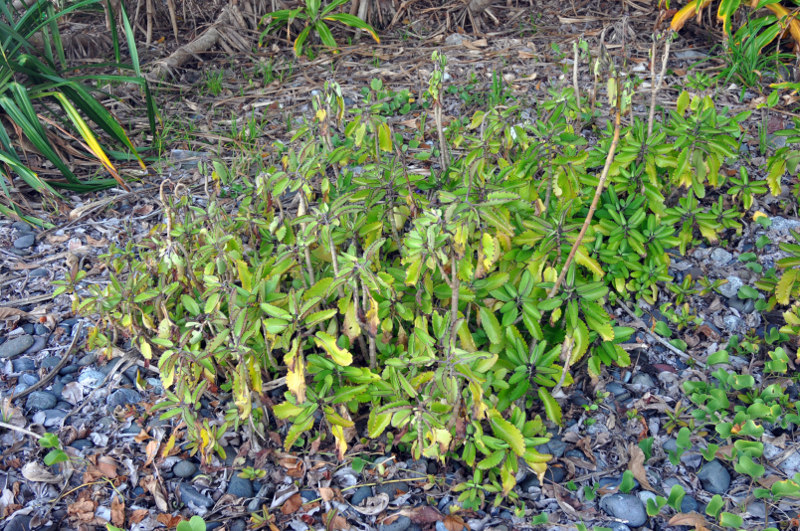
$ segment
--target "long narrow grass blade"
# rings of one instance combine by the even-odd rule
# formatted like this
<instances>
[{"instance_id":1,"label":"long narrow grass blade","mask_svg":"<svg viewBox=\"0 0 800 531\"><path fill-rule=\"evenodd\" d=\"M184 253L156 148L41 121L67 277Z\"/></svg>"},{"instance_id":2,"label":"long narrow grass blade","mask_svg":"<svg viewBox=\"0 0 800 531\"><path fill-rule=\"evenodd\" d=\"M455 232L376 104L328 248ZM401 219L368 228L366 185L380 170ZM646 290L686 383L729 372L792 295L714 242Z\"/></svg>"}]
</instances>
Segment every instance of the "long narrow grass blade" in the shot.
<instances>
[{"instance_id":1,"label":"long narrow grass blade","mask_svg":"<svg viewBox=\"0 0 800 531\"><path fill-rule=\"evenodd\" d=\"M86 143L88 148L103 165L106 169L125 190L129 190L129 187L119 175L116 169L107 156L91 130L67 97L61 93L55 92L50 94L59 101L76 128Z\"/></svg>"},{"instance_id":2,"label":"long narrow grass blade","mask_svg":"<svg viewBox=\"0 0 800 531\"><path fill-rule=\"evenodd\" d=\"M0 105L6 112L9 118L21 129L23 133L43 156L52 162L61 173L71 182L79 182L78 179L56 153L30 104L27 94L19 91L18 84L12 83L11 87L15 97L14 101L6 96L0 97ZM13 91L16 85L18 90Z\"/></svg>"},{"instance_id":3,"label":"long narrow grass blade","mask_svg":"<svg viewBox=\"0 0 800 531\"><path fill-rule=\"evenodd\" d=\"M3 162L9 169L15 173L34 190L39 193L49 192L58 197L63 197L50 184L43 180L34 172L27 167L15 156L10 156L13 154L0 152L0 162ZM12 175L0 169L1 172L11 181ZM3 186L6 196L10 198L8 191L5 187L4 181Z\"/></svg>"},{"instance_id":4,"label":"long narrow grass blade","mask_svg":"<svg viewBox=\"0 0 800 531\"><path fill-rule=\"evenodd\" d=\"M134 31L130 24L128 15L125 7L124 2L120 2L120 8L122 15L122 20L125 37L127 42L133 68L137 76L141 76L140 62L139 60Z\"/></svg>"},{"instance_id":5,"label":"long narrow grass blade","mask_svg":"<svg viewBox=\"0 0 800 531\"><path fill-rule=\"evenodd\" d=\"M121 56L119 42L119 38L117 29L116 24L116 14L114 10L113 6L110 0L106 0L106 3L105 3L108 14L108 18L111 22L110 25L111 31L112 43L114 51L114 56L117 63L121 63Z\"/></svg>"}]
</instances>

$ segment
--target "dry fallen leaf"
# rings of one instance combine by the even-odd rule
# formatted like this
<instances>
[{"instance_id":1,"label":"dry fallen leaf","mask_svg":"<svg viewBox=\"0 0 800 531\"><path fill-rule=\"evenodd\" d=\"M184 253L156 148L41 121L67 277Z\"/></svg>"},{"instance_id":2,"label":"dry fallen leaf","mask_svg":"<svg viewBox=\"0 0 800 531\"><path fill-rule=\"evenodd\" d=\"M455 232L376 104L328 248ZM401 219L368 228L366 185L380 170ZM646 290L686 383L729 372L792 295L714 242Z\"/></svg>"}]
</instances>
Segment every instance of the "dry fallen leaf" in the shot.
<instances>
[{"instance_id":1,"label":"dry fallen leaf","mask_svg":"<svg viewBox=\"0 0 800 531\"><path fill-rule=\"evenodd\" d=\"M146 460L143 467L146 467L150 465L157 454L159 446L159 442L155 440L151 440L147 442L145 450Z\"/></svg>"},{"instance_id":2,"label":"dry fallen leaf","mask_svg":"<svg viewBox=\"0 0 800 531\"><path fill-rule=\"evenodd\" d=\"M164 495L156 479L152 476L147 476L140 481L140 485L147 491L153 495L155 504L159 511L164 512L168 512L168 506Z\"/></svg>"},{"instance_id":3,"label":"dry fallen leaf","mask_svg":"<svg viewBox=\"0 0 800 531\"><path fill-rule=\"evenodd\" d=\"M319 487L320 496L325 502L330 501L334 498L335 494L335 492L332 488L326 487L321 487L320 489Z\"/></svg>"},{"instance_id":4,"label":"dry fallen leaf","mask_svg":"<svg viewBox=\"0 0 800 531\"><path fill-rule=\"evenodd\" d=\"M380 493L377 495L366 499L363 506L351 506L357 511L362 514L372 516L378 515L385 510L389 503L389 496L385 493Z\"/></svg>"},{"instance_id":5,"label":"dry fallen leaf","mask_svg":"<svg viewBox=\"0 0 800 531\"><path fill-rule=\"evenodd\" d=\"M294 513L303 505L303 501L301 496L299 493L295 493L285 501L281 507L281 512L285 515L289 515Z\"/></svg>"},{"instance_id":6,"label":"dry fallen leaf","mask_svg":"<svg viewBox=\"0 0 800 531\"><path fill-rule=\"evenodd\" d=\"M460 531L466 527L465 521L458 516L454 515L448 515L444 518L443 523L445 527L448 531Z\"/></svg>"},{"instance_id":7,"label":"dry fallen leaf","mask_svg":"<svg viewBox=\"0 0 800 531\"><path fill-rule=\"evenodd\" d=\"M114 496L111 501L111 523L115 526L119 527L123 527L125 522L125 503L118 496Z\"/></svg>"},{"instance_id":8,"label":"dry fallen leaf","mask_svg":"<svg viewBox=\"0 0 800 531\"><path fill-rule=\"evenodd\" d=\"M10 307L0 307L0 320L4 320L13 317L27 317L29 316L28 312L23 311L16 308Z\"/></svg>"},{"instance_id":9,"label":"dry fallen leaf","mask_svg":"<svg viewBox=\"0 0 800 531\"><path fill-rule=\"evenodd\" d=\"M51 473L48 469L36 462L29 462L23 466L21 470L23 477L30 481L48 483L58 483L61 478Z\"/></svg>"},{"instance_id":10,"label":"dry fallen leaf","mask_svg":"<svg viewBox=\"0 0 800 531\"><path fill-rule=\"evenodd\" d=\"M655 492L655 491L648 481L646 472L644 467L645 457L644 453L640 447L633 443L629 443L628 449L630 457L628 468L632 473L635 479L646 489Z\"/></svg>"},{"instance_id":11,"label":"dry fallen leaf","mask_svg":"<svg viewBox=\"0 0 800 531\"><path fill-rule=\"evenodd\" d=\"M347 520L334 509L325 514L324 520L327 530L338 531L348 529L351 527L347 522Z\"/></svg>"},{"instance_id":12,"label":"dry fallen leaf","mask_svg":"<svg viewBox=\"0 0 800 531\"><path fill-rule=\"evenodd\" d=\"M708 527L707 526L708 524L705 517L695 512L690 513L679 513L670 518L668 525L671 526L687 526L695 528L696 531L707 531Z\"/></svg>"}]
</instances>

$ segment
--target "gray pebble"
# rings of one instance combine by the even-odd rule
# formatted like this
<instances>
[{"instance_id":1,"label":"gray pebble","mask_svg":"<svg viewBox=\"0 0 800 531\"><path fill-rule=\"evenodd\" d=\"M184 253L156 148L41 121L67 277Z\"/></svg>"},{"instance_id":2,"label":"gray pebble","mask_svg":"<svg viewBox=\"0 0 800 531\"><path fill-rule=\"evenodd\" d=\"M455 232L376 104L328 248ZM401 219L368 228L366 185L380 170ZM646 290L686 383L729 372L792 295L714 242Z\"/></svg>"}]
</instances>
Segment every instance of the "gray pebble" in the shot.
<instances>
[{"instance_id":1,"label":"gray pebble","mask_svg":"<svg viewBox=\"0 0 800 531\"><path fill-rule=\"evenodd\" d=\"M41 324L38 323L34 325L34 330L35 334L42 336L48 336L50 333L50 329L47 327Z\"/></svg>"},{"instance_id":2,"label":"gray pebble","mask_svg":"<svg viewBox=\"0 0 800 531\"><path fill-rule=\"evenodd\" d=\"M26 334L9 339L0 346L0 358L13 358L23 353L34 344L34 338L30 335Z\"/></svg>"},{"instance_id":3,"label":"gray pebble","mask_svg":"<svg viewBox=\"0 0 800 531\"><path fill-rule=\"evenodd\" d=\"M75 379L77 378L73 375L79 371L80 367L74 364L68 364L63 367L58 373L66 378L62 380L66 383L77 380ZM66 376L70 376L72 378L67 381Z\"/></svg>"},{"instance_id":4,"label":"gray pebble","mask_svg":"<svg viewBox=\"0 0 800 531\"><path fill-rule=\"evenodd\" d=\"M34 324L32 323L25 323L18 327L22 330L27 334L33 335L34 331Z\"/></svg>"},{"instance_id":5,"label":"gray pebble","mask_svg":"<svg viewBox=\"0 0 800 531\"><path fill-rule=\"evenodd\" d=\"M82 439L77 439L68 445L80 451L82 451L93 446L93 444L91 440L84 438Z\"/></svg>"},{"instance_id":6,"label":"gray pebble","mask_svg":"<svg viewBox=\"0 0 800 531\"><path fill-rule=\"evenodd\" d=\"M37 413L37 415L42 414L44 418L42 424L46 427L52 427L60 424L62 419L67 416L67 412L63 411L59 409L47 409Z\"/></svg>"},{"instance_id":7,"label":"gray pebble","mask_svg":"<svg viewBox=\"0 0 800 531\"><path fill-rule=\"evenodd\" d=\"M33 227L27 223L23 221L15 221L11 226L12 229L21 232L26 233L35 231Z\"/></svg>"},{"instance_id":8,"label":"gray pebble","mask_svg":"<svg viewBox=\"0 0 800 531\"><path fill-rule=\"evenodd\" d=\"M705 465L697 472L697 476L700 480L705 490L714 494L725 494L729 488L731 480L729 472L725 468L716 458Z\"/></svg>"},{"instance_id":9,"label":"gray pebble","mask_svg":"<svg viewBox=\"0 0 800 531\"><path fill-rule=\"evenodd\" d=\"M373 496L372 488L369 486L361 486L354 492L350 500L350 504L355 506L359 506L365 500L369 497Z\"/></svg>"},{"instance_id":10,"label":"gray pebble","mask_svg":"<svg viewBox=\"0 0 800 531\"><path fill-rule=\"evenodd\" d=\"M630 527L620 522L613 521L611 522L602 523L602 527L610 528L612 531L630 531Z\"/></svg>"},{"instance_id":11,"label":"gray pebble","mask_svg":"<svg viewBox=\"0 0 800 531\"><path fill-rule=\"evenodd\" d=\"M681 513L689 513L693 511L697 511L699 507L697 500L691 496L687 495L682 499L681 506Z\"/></svg>"},{"instance_id":12,"label":"gray pebble","mask_svg":"<svg viewBox=\"0 0 800 531\"><path fill-rule=\"evenodd\" d=\"M208 496L202 494L193 486L184 482L180 482L179 488L181 499L185 504L189 505L190 503L198 507L207 509L213 506L214 502L213 499Z\"/></svg>"},{"instance_id":13,"label":"gray pebble","mask_svg":"<svg viewBox=\"0 0 800 531\"><path fill-rule=\"evenodd\" d=\"M727 298L732 298L737 297L738 292L740 288L745 284L743 282L738 276L732 275L727 277L727 283L723 284L719 288L720 293Z\"/></svg>"},{"instance_id":14,"label":"gray pebble","mask_svg":"<svg viewBox=\"0 0 800 531\"><path fill-rule=\"evenodd\" d=\"M41 367L45 369L51 369L60 363L61 359L56 356L48 356L41 361Z\"/></svg>"},{"instance_id":15,"label":"gray pebble","mask_svg":"<svg viewBox=\"0 0 800 531\"><path fill-rule=\"evenodd\" d=\"M31 410L45 410L54 408L58 401L56 397L52 393L45 391L35 391L29 395L26 402L26 407Z\"/></svg>"},{"instance_id":16,"label":"gray pebble","mask_svg":"<svg viewBox=\"0 0 800 531\"><path fill-rule=\"evenodd\" d=\"M122 388L113 392L107 399L107 406L113 407L130 404L136 404L142 401L141 395L133 389Z\"/></svg>"},{"instance_id":17,"label":"gray pebble","mask_svg":"<svg viewBox=\"0 0 800 531\"><path fill-rule=\"evenodd\" d=\"M247 527L247 525L245 521L240 519L233 521L230 526L230 531L245 531Z\"/></svg>"},{"instance_id":18,"label":"gray pebble","mask_svg":"<svg viewBox=\"0 0 800 531\"><path fill-rule=\"evenodd\" d=\"M631 384L641 386L644 388L652 389L656 387L655 383L649 374L642 372L640 372L633 376Z\"/></svg>"},{"instance_id":19,"label":"gray pebble","mask_svg":"<svg viewBox=\"0 0 800 531\"><path fill-rule=\"evenodd\" d=\"M94 389L100 386L105 377L105 375L101 372L93 369L89 369L82 372L78 377L78 382L82 385L89 388Z\"/></svg>"},{"instance_id":20,"label":"gray pebble","mask_svg":"<svg viewBox=\"0 0 800 531\"><path fill-rule=\"evenodd\" d=\"M21 236L14 240L13 244L15 248L20 250L29 248L33 246L35 242L35 235L29 233Z\"/></svg>"},{"instance_id":21,"label":"gray pebble","mask_svg":"<svg viewBox=\"0 0 800 531\"><path fill-rule=\"evenodd\" d=\"M190 461L183 459L174 465L172 469L173 474L177 477L182 478L189 478L193 477L197 470L197 466ZM136 425L136 432L138 435L140 428Z\"/></svg>"},{"instance_id":22,"label":"gray pebble","mask_svg":"<svg viewBox=\"0 0 800 531\"><path fill-rule=\"evenodd\" d=\"M97 360L97 354L94 352L89 352L89 353L80 358L76 363L78 366L83 367L88 366L94 364Z\"/></svg>"},{"instance_id":23,"label":"gray pebble","mask_svg":"<svg viewBox=\"0 0 800 531\"><path fill-rule=\"evenodd\" d=\"M35 385L40 380L38 376L39 375L26 373L21 375L19 379L19 383L21 383L29 387Z\"/></svg>"},{"instance_id":24,"label":"gray pebble","mask_svg":"<svg viewBox=\"0 0 800 531\"><path fill-rule=\"evenodd\" d=\"M639 527L643 525L647 522L647 515L644 506L641 501L637 496L629 494L616 493L603 497L600 502L600 506L605 512L614 517L622 520L628 525L632 527Z\"/></svg>"},{"instance_id":25,"label":"gray pebble","mask_svg":"<svg viewBox=\"0 0 800 531\"><path fill-rule=\"evenodd\" d=\"M49 277L50 273L50 271L46 268L37 268L30 271L29 276L29 277L34 278L36 278Z\"/></svg>"},{"instance_id":26,"label":"gray pebble","mask_svg":"<svg viewBox=\"0 0 800 531\"><path fill-rule=\"evenodd\" d=\"M39 352L44 349L48 341L48 337L38 336L34 336L34 341L32 345L23 353L29 355L35 354Z\"/></svg>"},{"instance_id":27,"label":"gray pebble","mask_svg":"<svg viewBox=\"0 0 800 531\"><path fill-rule=\"evenodd\" d=\"M21 372L32 371L36 369L35 363L33 359L28 357L22 357L13 359L12 364L13 371L17 373Z\"/></svg>"},{"instance_id":28,"label":"gray pebble","mask_svg":"<svg viewBox=\"0 0 800 531\"><path fill-rule=\"evenodd\" d=\"M800 451L794 451L785 459L777 467L788 476L791 477L800 471Z\"/></svg>"},{"instance_id":29,"label":"gray pebble","mask_svg":"<svg viewBox=\"0 0 800 531\"><path fill-rule=\"evenodd\" d=\"M405 492L409 491L408 486L405 482L393 482L379 485L375 488L376 494L384 493L388 495L390 500L394 499L394 498L399 491Z\"/></svg>"},{"instance_id":30,"label":"gray pebble","mask_svg":"<svg viewBox=\"0 0 800 531\"><path fill-rule=\"evenodd\" d=\"M411 521L408 517L404 516L400 516L395 520L388 524L381 524L377 527L379 531L406 531L410 527Z\"/></svg>"},{"instance_id":31,"label":"gray pebble","mask_svg":"<svg viewBox=\"0 0 800 531\"><path fill-rule=\"evenodd\" d=\"M727 315L723 317L723 322L725 327L727 331L731 332L735 332L745 326L744 321L740 318L734 315Z\"/></svg>"},{"instance_id":32,"label":"gray pebble","mask_svg":"<svg viewBox=\"0 0 800 531\"><path fill-rule=\"evenodd\" d=\"M711 261L718 267L723 267L729 264L733 257L731 253L721 248L715 248L712 252L710 256Z\"/></svg>"},{"instance_id":33,"label":"gray pebble","mask_svg":"<svg viewBox=\"0 0 800 531\"><path fill-rule=\"evenodd\" d=\"M252 480L240 477L235 473L228 484L227 493L240 498L251 498L254 494Z\"/></svg>"}]
</instances>

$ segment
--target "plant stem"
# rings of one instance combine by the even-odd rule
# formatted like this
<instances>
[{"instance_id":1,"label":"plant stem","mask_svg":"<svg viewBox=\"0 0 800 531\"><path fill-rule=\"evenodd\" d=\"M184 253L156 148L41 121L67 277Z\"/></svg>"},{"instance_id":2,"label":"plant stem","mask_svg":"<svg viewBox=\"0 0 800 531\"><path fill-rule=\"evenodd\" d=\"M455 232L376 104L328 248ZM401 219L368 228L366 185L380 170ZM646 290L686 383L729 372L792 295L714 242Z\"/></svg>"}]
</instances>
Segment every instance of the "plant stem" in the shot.
<instances>
[{"instance_id":1,"label":"plant stem","mask_svg":"<svg viewBox=\"0 0 800 531\"><path fill-rule=\"evenodd\" d=\"M581 244L595 211L605 184L611 164L614 158L615 152L619 142L621 126L620 89L618 86L617 105L615 111L615 124L613 138L592 202L590 206L589 212L581 228L580 232L571 249L567 259L563 266L560 274L548 295L548 299L553 298L557 292L567 273L569 267L577 251L577 249Z\"/></svg>"}]
</instances>

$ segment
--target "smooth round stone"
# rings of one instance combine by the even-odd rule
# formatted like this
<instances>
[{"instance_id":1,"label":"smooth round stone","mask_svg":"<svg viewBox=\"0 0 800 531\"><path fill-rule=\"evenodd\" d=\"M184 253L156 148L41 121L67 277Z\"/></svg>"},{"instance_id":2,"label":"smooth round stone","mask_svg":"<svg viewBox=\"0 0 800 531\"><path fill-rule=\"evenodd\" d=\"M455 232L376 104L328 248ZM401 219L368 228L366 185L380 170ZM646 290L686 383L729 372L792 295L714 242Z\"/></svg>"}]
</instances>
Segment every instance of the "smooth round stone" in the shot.
<instances>
[{"instance_id":1,"label":"smooth round stone","mask_svg":"<svg viewBox=\"0 0 800 531\"><path fill-rule=\"evenodd\" d=\"M13 358L23 353L34 344L34 340L33 336L25 334L25 335L18 336L8 340L1 345L0 346L0 358Z\"/></svg>"},{"instance_id":2,"label":"smooth round stone","mask_svg":"<svg viewBox=\"0 0 800 531\"><path fill-rule=\"evenodd\" d=\"M21 375L19 379L19 383L21 383L29 387L35 385L40 380L38 376L39 375L26 373Z\"/></svg>"},{"instance_id":3,"label":"smooth round stone","mask_svg":"<svg viewBox=\"0 0 800 531\"><path fill-rule=\"evenodd\" d=\"M12 229L21 232L26 233L34 231L33 227L27 223L23 221L15 221L11 226Z\"/></svg>"},{"instance_id":4,"label":"smooth round stone","mask_svg":"<svg viewBox=\"0 0 800 531\"><path fill-rule=\"evenodd\" d=\"M355 506L359 506L365 500L373 495L372 488L369 486L361 486L354 492L350 500L350 504Z\"/></svg>"},{"instance_id":5,"label":"smooth round stone","mask_svg":"<svg viewBox=\"0 0 800 531\"><path fill-rule=\"evenodd\" d=\"M34 416L34 421L42 424L46 427L52 427L58 425L61 421L67 414L66 412L58 409L47 409L37 412ZM43 418L40 420L36 418L41 415Z\"/></svg>"},{"instance_id":6,"label":"smooth round stone","mask_svg":"<svg viewBox=\"0 0 800 531\"><path fill-rule=\"evenodd\" d=\"M640 372L633 376L632 380L632 384L641 386L645 388L649 388L651 389L656 387L655 383L649 374L642 372Z\"/></svg>"},{"instance_id":7,"label":"smooth round stone","mask_svg":"<svg viewBox=\"0 0 800 531\"><path fill-rule=\"evenodd\" d=\"M246 522L240 519L233 521L230 526L230 531L246 531L247 526Z\"/></svg>"},{"instance_id":8,"label":"smooth round stone","mask_svg":"<svg viewBox=\"0 0 800 531\"><path fill-rule=\"evenodd\" d=\"M93 352L90 352L79 359L76 363L79 367L85 367L94 364L97 360L97 354Z\"/></svg>"},{"instance_id":9,"label":"smooth round stone","mask_svg":"<svg viewBox=\"0 0 800 531\"><path fill-rule=\"evenodd\" d=\"M379 531L406 531L410 527L411 521L408 517L404 516L400 516L395 520L388 524L381 524L377 527Z\"/></svg>"},{"instance_id":10,"label":"smooth round stone","mask_svg":"<svg viewBox=\"0 0 800 531\"><path fill-rule=\"evenodd\" d=\"M20 250L29 248L33 246L35 242L35 235L30 233L22 235L14 240L13 244L15 248Z\"/></svg>"},{"instance_id":11,"label":"smooth round stone","mask_svg":"<svg viewBox=\"0 0 800 531\"><path fill-rule=\"evenodd\" d=\"M606 385L606 390L612 393L616 398L628 392L621 384L615 382L611 382Z\"/></svg>"},{"instance_id":12,"label":"smooth round stone","mask_svg":"<svg viewBox=\"0 0 800 531\"><path fill-rule=\"evenodd\" d=\"M602 498L600 502L600 507L608 514L623 521L631 527L639 527L644 525L647 521L647 515L644 506L641 501L637 496L629 494L616 493Z\"/></svg>"},{"instance_id":13,"label":"smooth round stone","mask_svg":"<svg viewBox=\"0 0 800 531\"><path fill-rule=\"evenodd\" d=\"M32 345L23 353L29 355L35 354L39 352L44 349L48 341L48 337L38 336L34 336L34 341Z\"/></svg>"},{"instance_id":14,"label":"smooth round stone","mask_svg":"<svg viewBox=\"0 0 800 531\"><path fill-rule=\"evenodd\" d=\"M56 380L53 384L51 389L51 393L53 393L57 398L61 398L64 387L65 384L57 378L56 379Z\"/></svg>"},{"instance_id":15,"label":"smooth round stone","mask_svg":"<svg viewBox=\"0 0 800 531\"><path fill-rule=\"evenodd\" d=\"M629 526L617 521L613 521L611 522L607 522L600 525L610 529L613 531L631 531Z\"/></svg>"},{"instance_id":16,"label":"smooth round stone","mask_svg":"<svg viewBox=\"0 0 800 531\"><path fill-rule=\"evenodd\" d=\"M61 325L73 327L78 322L79 318L74 317L72 318L65 319L60 322Z\"/></svg>"},{"instance_id":17,"label":"smooth round stone","mask_svg":"<svg viewBox=\"0 0 800 531\"><path fill-rule=\"evenodd\" d=\"M252 481L248 479L239 477L236 473L231 479L228 485L227 493L242 498L251 498L254 494Z\"/></svg>"},{"instance_id":18,"label":"smooth round stone","mask_svg":"<svg viewBox=\"0 0 800 531\"><path fill-rule=\"evenodd\" d=\"M43 336L48 336L50 333L50 329L47 327L41 324L38 323L34 325L34 330L35 334Z\"/></svg>"},{"instance_id":19,"label":"smooth round stone","mask_svg":"<svg viewBox=\"0 0 800 531\"><path fill-rule=\"evenodd\" d=\"M187 505L192 504L198 507L209 509L214 503L212 498L202 494L193 486L182 481L179 486L182 501Z\"/></svg>"},{"instance_id":20,"label":"smooth round stone","mask_svg":"<svg viewBox=\"0 0 800 531\"><path fill-rule=\"evenodd\" d=\"M114 407L131 404L136 404L142 401L141 394L132 389L122 388L113 392L107 399L107 406Z\"/></svg>"},{"instance_id":21,"label":"smooth round stone","mask_svg":"<svg viewBox=\"0 0 800 531\"><path fill-rule=\"evenodd\" d=\"M713 494L725 494L729 488L731 480L729 472L725 468L716 458L703 466L701 470L697 472L697 476L700 480L705 490Z\"/></svg>"},{"instance_id":22,"label":"smooth round stone","mask_svg":"<svg viewBox=\"0 0 800 531\"><path fill-rule=\"evenodd\" d=\"M99 387L106 376L101 372L93 369L89 369L82 372L78 377L78 382L82 385L93 389Z\"/></svg>"},{"instance_id":23,"label":"smooth round stone","mask_svg":"<svg viewBox=\"0 0 800 531\"><path fill-rule=\"evenodd\" d=\"M318 498L319 497L315 491L311 489L300 490L300 494L304 501L307 503ZM229 488L229 494L230 492L230 486Z\"/></svg>"},{"instance_id":24,"label":"smooth round stone","mask_svg":"<svg viewBox=\"0 0 800 531\"><path fill-rule=\"evenodd\" d=\"M681 505L681 513L689 513L693 511L698 511L699 505L696 499L690 495L686 495L682 500Z\"/></svg>"},{"instance_id":25,"label":"smooth round stone","mask_svg":"<svg viewBox=\"0 0 800 531\"><path fill-rule=\"evenodd\" d=\"M58 401L56 397L52 393L45 391L35 391L29 395L26 402L26 407L31 410L45 410L54 408Z\"/></svg>"},{"instance_id":26,"label":"smooth round stone","mask_svg":"<svg viewBox=\"0 0 800 531\"><path fill-rule=\"evenodd\" d=\"M69 381L75 381L76 377L74 377L73 375L81 369L76 365L72 364L68 364L63 367L59 372L60 375L66 376L73 376Z\"/></svg>"},{"instance_id":27,"label":"smooth round stone","mask_svg":"<svg viewBox=\"0 0 800 531\"><path fill-rule=\"evenodd\" d=\"M70 443L70 447L71 446L80 452L81 452L95 445L88 439L76 439Z\"/></svg>"},{"instance_id":28,"label":"smooth round stone","mask_svg":"<svg viewBox=\"0 0 800 531\"><path fill-rule=\"evenodd\" d=\"M28 357L21 357L13 360L12 365L13 371L17 373L29 371L34 371L36 368L35 363L33 359Z\"/></svg>"},{"instance_id":29,"label":"smooth round stone","mask_svg":"<svg viewBox=\"0 0 800 531\"><path fill-rule=\"evenodd\" d=\"M48 356L41 361L41 367L44 369L51 369L58 365L61 360L58 356Z\"/></svg>"},{"instance_id":30,"label":"smooth round stone","mask_svg":"<svg viewBox=\"0 0 800 531\"><path fill-rule=\"evenodd\" d=\"M408 492L409 489L407 484L404 482L393 482L379 485L375 488L376 494L384 493L388 495L390 500L394 499L395 496L400 492Z\"/></svg>"},{"instance_id":31,"label":"smooth round stone","mask_svg":"<svg viewBox=\"0 0 800 531\"><path fill-rule=\"evenodd\" d=\"M193 477L197 470L197 466L190 461L186 460L181 460L173 466L172 471L174 475L180 478L189 478ZM140 430L137 425L137 429L136 433L139 433Z\"/></svg>"},{"instance_id":32,"label":"smooth round stone","mask_svg":"<svg viewBox=\"0 0 800 531\"><path fill-rule=\"evenodd\" d=\"M37 268L30 271L29 276L32 278L38 278L49 277L50 273L50 271L46 268Z\"/></svg>"}]
</instances>

